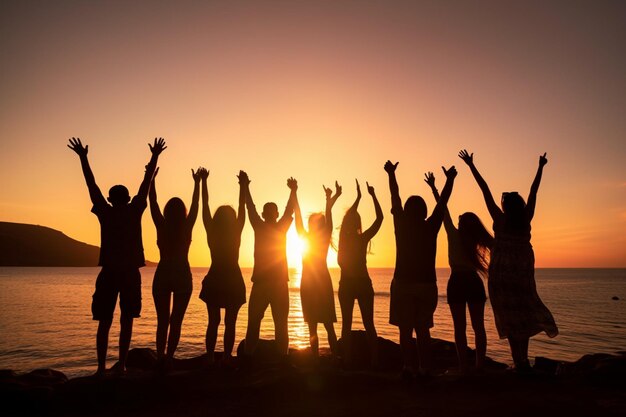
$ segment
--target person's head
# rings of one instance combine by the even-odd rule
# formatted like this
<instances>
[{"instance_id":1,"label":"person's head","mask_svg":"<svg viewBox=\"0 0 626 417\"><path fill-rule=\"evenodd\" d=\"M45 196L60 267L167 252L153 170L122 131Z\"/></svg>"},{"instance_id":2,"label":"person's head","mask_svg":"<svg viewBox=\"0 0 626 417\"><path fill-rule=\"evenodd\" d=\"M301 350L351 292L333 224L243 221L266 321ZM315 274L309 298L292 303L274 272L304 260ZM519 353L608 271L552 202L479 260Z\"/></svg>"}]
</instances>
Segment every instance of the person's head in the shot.
<instances>
[{"instance_id":1,"label":"person's head","mask_svg":"<svg viewBox=\"0 0 626 417\"><path fill-rule=\"evenodd\" d=\"M340 227L340 235L353 234L360 234L362 231L361 218L359 213L355 210L348 210L344 216L342 223Z\"/></svg>"},{"instance_id":2,"label":"person's head","mask_svg":"<svg viewBox=\"0 0 626 417\"><path fill-rule=\"evenodd\" d=\"M501 204L504 215L510 215L515 216L524 212L526 204L523 198L516 192L504 192L502 195Z\"/></svg>"},{"instance_id":3,"label":"person's head","mask_svg":"<svg viewBox=\"0 0 626 417\"><path fill-rule=\"evenodd\" d=\"M529 228L530 225L526 215L526 204L523 198L516 192L506 192L502 194L501 204L504 217L504 223L507 230L514 232L521 232Z\"/></svg>"},{"instance_id":4,"label":"person's head","mask_svg":"<svg viewBox=\"0 0 626 417\"><path fill-rule=\"evenodd\" d=\"M230 206L224 205L217 208L213 217L213 224L216 231L221 235L225 235L233 232L236 228L237 216L235 210Z\"/></svg>"},{"instance_id":5,"label":"person's head","mask_svg":"<svg viewBox=\"0 0 626 417\"><path fill-rule=\"evenodd\" d=\"M308 228L310 233L317 234L321 232L324 229L326 222L325 216L321 213L314 213L309 216L308 223Z\"/></svg>"},{"instance_id":6,"label":"person's head","mask_svg":"<svg viewBox=\"0 0 626 417\"><path fill-rule=\"evenodd\" d=\"M459 222L458 226L459 234L463 243L466 253L476 269L482 272L487 272L489 261L489 250L493 242L493 237L487 230L477 215L471 212L467 212L459 216Z\"/></svg>"},{"instance_id":7,"label":"person's head","mask_svg":"<svg viewBox=\"0 0 626 417\"><path fill-rule=\"evenodd\" d=\"M187 211L184 203L181 199L177 197L172 197L166 204L163 211L163 216L166 224L174 225L178 225L184 222L187 215Z\"/></svg>"},{"instance_id":8,"label":"person's head","mask_svg":"<svg viewBox=\"0 0 626 417\"><path fill-rule=\"evenodd\" d=\"M267 202L263 207L262 216L265 221L268 222L272 223L277 221L279 213L278 212L278 208L276 204L272 202Z\"/></svg>"},{"instance_id":9,"label":"person's head","mask_svg":"<svg viewBox=\"0 0 626 417\"><path fill-rule=\"evenodd\" d=\"M119 206L127 205L130 201L130 196L128 190L125 186L121 185L116 185L111 187L109 191L109 195L107 199L114 207Z\"/></svg>"},{"instance_id":10,"label":"person's head","mask_svg":"<svg viewBox=\"0 0 626 417\"><path fill-rule=\"evenodd\" d=\"M427 213L427 207L425 202L422 197L414 195L415 196L411 196L406 200L404 208L404 212L408 217L413 219L422 220L426 219Z\"/></svg>"}]
</instances>

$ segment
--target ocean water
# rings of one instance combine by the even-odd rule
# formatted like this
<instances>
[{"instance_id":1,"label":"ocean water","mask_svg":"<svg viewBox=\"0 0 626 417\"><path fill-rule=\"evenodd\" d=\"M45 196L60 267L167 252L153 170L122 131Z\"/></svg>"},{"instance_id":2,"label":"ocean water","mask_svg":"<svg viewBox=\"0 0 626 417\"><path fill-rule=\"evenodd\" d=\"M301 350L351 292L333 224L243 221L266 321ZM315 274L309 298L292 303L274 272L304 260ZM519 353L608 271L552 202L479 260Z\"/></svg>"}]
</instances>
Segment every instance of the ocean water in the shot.
<instances>
[{"instance_id":1,"label":"ocean water","mask_svg":"<svg viewBox=\"0 0 626 417\"><path fill-rule=\"evenodd\" d=\"M96 364L95 339L97 323L91 319L90 306L95 280L100 268L32 268L0 267L0 369L11 369L22 372L38 368L55 368L73 377L93 373ZM552 340L542 333L531 340L530 356L544 356L561 360L575 360L586 353L613 353L626 350L626 269L537 269L536 274L537 287L540 295L555 317L561 334ZM177 357L192 357L205 353L204 338L208 320L205 304L197 297L207 268L193 268L194 290L184 321ZM151 284L155 268L142 268L143 298L142 317L135 320L132 347L154 347L156 318L151 292ZM370 272L375 290L375 322L379 336L398 342L398 329L388 324L389 291L393 270L371 268ZM290 306L289 325L290 347L301 348L308 345L308 331L302 317L299 292L300 271L290 270ZM438 269L439 302L434 319L433 337L453 340L453 327L445 296L449 269ZM510 364L510 356L507 341L498 339L491 309L488 302L485 317L488 340L488 356ZM116 361L119 326L116 321L111 330L109 350L109 367ZM237 326L236 345L244 338L247 319L247 304L240 311ZM273 339L273 325L269 309L262 323L261 338ZM356 305L352 329L363 329L359 309ZM334 288L338 288L339 270L331 269ZM341 313L336 299L338 322L335 327L339 335L341 330ZM251 269L244 269L243 273L249 293ZM320 346L327 346L324 329L320 326ZM222 349L223 324L219 330L217 351ZM473 334L468 324L468 341L473 347Z\"/></svg>"}]
</instances>

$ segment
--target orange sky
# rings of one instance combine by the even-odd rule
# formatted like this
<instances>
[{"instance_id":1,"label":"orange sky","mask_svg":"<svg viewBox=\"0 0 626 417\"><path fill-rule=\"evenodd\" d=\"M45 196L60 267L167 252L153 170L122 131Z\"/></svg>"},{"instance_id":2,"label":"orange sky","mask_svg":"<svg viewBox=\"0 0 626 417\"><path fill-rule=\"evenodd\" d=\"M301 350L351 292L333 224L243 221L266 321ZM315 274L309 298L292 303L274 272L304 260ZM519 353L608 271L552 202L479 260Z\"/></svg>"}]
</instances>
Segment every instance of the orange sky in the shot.
<instances>
[{"instance_id":1,"label":"orange sky","mask_svg":"<svg viewBox=\"0 0 626 417\"><path fill-rule=\"evenodd\" d=\"M455 164L460 171L449 207L454 215L473 210L491 225L477 186L456 154L464 146L475 153L476 163L497 197L502 191L517 190L526 196L541 153L547 152L548 159L533 225L533 242L539 267L626 267L626 75L626 7L618 2L527 4L476 3L444 6L434 2L176 2L1 2L0 11L0 220L47 225L88 243L99 244L98 221L92 213L77 157L64 146L70 136L80 136L89 146L92 166L102 191L119 182L136 191L149 155L147 143L156 136L166 137L168 148L161 157L158 190L162 206L171 196L181 196L189 204L193 184L188 170L201 164L210 169L209 188L213 211L220 204L237 204L236 172L241 168L249 172L256 204L273 201L283 208L288 195L285 179L291 175L299 179L302 213L323 210L323 185L339 180L345 189L334 210L336 225L354 198L353 178L375 185L387 219L373 243L369 266L392 266L395 252L386 175L382 168L386 159L399 160L398 176L403 200L411 194L423 195L432 210L433 201L422 179L425 171L434 170L441 187L444 181L439 166ZM210 264L204 232L198 221L189 258L194 266ZM144 217L144 245L148 259L158 260L154 227L147 211ZM241 251L241 266L252 266L252 229L246 225ZM360 211L366 225L375 217L370 198L364 197ZM441 231L437 266L447 266L446 239Z\"/></svg>"}]
</instances>

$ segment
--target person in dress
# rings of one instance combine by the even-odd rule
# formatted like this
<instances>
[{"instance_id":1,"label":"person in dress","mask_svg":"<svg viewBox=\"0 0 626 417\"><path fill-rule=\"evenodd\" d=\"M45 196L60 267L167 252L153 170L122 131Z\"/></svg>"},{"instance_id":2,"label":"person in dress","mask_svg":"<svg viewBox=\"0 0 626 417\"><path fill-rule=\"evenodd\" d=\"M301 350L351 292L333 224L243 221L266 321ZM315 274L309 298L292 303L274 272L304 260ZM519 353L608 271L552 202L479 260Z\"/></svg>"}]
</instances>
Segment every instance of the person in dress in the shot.
<instances>
[{"instance_id":1,"label":"person in dress","mask_svg":"<svg viewBox=\"0 0 626 417\"><path fill-rule=\"evenodd\" d=\"M249 181L247 174L243 171L239 171L239 200L237 213L231 206L219 206L212 217L210 212L207 179L210 173L206 170L201 170L200 174L202 181L202 216L208 244L211 254L211 266L203 281L200 297L206 304L209 318L206 335L206 345L208 365L214 363L214 353L217 337L218 328L221 321L221 309L224 309L224 363L229 363L232 354L235 338L236 322L240 308L246 301L246 290L244 280L238 262L242 231L245 223L245 196Z\"/></svg>"},{"instance_id":2,"label":"person in dress","mask_svg":"<svg viewBox=\"0 0 626 417\"><path fill-rule=\"evenodd\" d=\"M446 176L446 181L440 197L430 217L427 218L427 205L421 196L409 196L403 208L395 172L398 164L387 161L384 167L389 179L396 246L396 264L390 292L390 323L399 327L401 346L404 364L402 375L404 379L411 379L418 371L422 376L431 373L432 365L430 346L430 330L433 326L433 317L438 301L437 279L435 267L437 236L442 223L447 203L452 191L454 180L457 174L454 166L448 169L442 168ZM419 369L415 369L413 354L413 330L416 334Z\"/></svg>"},{"instance_id":3,"label":"person in dress","mask_svg":"<svg viewBox=\"0 0 626 417\"><path fill-rule=\"evenodd\" d=\"M327 264L328 251L331 243L333 227L332 208L342 192L341 186L335 181L335 194L332 196L332 189L324 187L326 201L325 214L319 213L311 214L308 220L308 232L304 226L301 211L297 198L295 202L295 219L296 231L305 244L305 251L303 255L303 264L300 288L302 309L304 320L308 325L312 353L316 358L319 354L319 343L317 331L318 323L322 323L327 331L329 345L333 354L337 356L337 339L333 323L337 321L335 309L334 293L330 274Z\"/></svg>"},{"instance_id":4,"label":"person in dress","mask_svg":"<svg viewBox=\"0 0 626 417\"><path fill-rule=\"evenodd\" d=\"M160 259L153 280L152 291L157 317L156 343L158 360L162 365L164 370L171 368L174 355L180 338L183 319L190 299L193 287L191 270L188 260L188 253L192 238L192 233L198 212L200 173L203 168L199 168L197 172L191 171L194 184L191 207L188 214L184 203L180 198L176 197L170 199L165 206L162 213L157 200L156 183L157 169L152 180L149 195L150 210L157 234L157 244L160 254Z\"/></svg>"},{"instance_id":5,"label":"person in dress","mask_svg":"<svg viewBox=\"0 0 626 417\"><path fill-rule=\"evenodd\" d=\"M484 366L487 344L486 333L484 323L484 311L486 299L486 293L481 277L486 277L489 264L489 252L493 242L493 237L486 229L477 215L468 211L459 216L458 228L454 226L448 207L445 208L443 224L448 237L448 256L451 273L447 287L447 300L453 320L455 342L459 364L459 371L466 374L469 370L467 352L466 321L466 307L469 311L471 322L475 337L475 369L480 372ZM435 184L435 178L433 172L428 172L425 181L430 187L437 202L440 196Z\"/></svg>"},{"instance_id":6,"label":"person in dress","mask_svg":"<svg viewBox=\"0 0 626 417\"><path fill-rule=\"evenodd\" d=\"M343 356L349 366L352 361L351 350L352 346L351 335L354 304L357 300L369 345L371 366L376 367L378 363L377 334L374 323L374 291L367 267L367 257L372 239L380 229L384 216L373 187L366 183L368 193L372 196L376 217L370 228L362 232L362 224L358 208L361 198L361 190L357 179L356 184L357 196L353 204L344 215L340 229L338 249L338 261L341 271L338 294L342 315L342 324Z\"/></svg>"},{"instance_id":7,"label":"person in dress","mask_svg":"<svg viewBox=\"0 0 626 417\"><path fill-rule=\"evenodd\" d=\"M499 337L508 339L515 370L521 372L527 372L531 370L528 356L529 338L543 331L550 337L556 337L558 331L554 318L537 293L534 275L534 253L531 243L531 222L534 216L537 195L544 167L547 163L546 153L539 157L538 169L526 202L517 192L507 192L502 195L501 208L496 204L488 186L474 164L472 154L463 149L458 155L469 167L482 192L488 210L492 218L495 239L491 255L488 285L489 294Z\"/></svg>"}]
</instances>

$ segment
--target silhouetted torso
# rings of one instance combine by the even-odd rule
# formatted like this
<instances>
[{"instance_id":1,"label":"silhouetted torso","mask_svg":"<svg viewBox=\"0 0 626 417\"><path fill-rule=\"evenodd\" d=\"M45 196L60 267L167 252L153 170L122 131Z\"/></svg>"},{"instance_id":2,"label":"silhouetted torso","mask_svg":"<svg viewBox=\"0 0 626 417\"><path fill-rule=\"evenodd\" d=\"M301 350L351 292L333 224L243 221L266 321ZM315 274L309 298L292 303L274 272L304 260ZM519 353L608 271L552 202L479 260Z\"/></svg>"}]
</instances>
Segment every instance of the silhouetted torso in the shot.
<instances>
[{"instance_id":1,"label":"silhouetted torso","mask_svg":"<svg viewBox=\"0 0 626 417\"><path fill-rule=\"evenodd\" d=\"M101 245L99 261L99 266L114 267L140 267L145 265L145 261L142 242L141 216L147 205L146 201L134 197L128 205L120 207L113 207L107 203L94 205L91 211L97 216L101 226Z\"/></svg>"},{"instance_id":2,"label":"silhouetted torso","mask_svg":"<svg viewBox=\"0 0 626 417\"><path fill-rule=\"evenodd\" d=\"M218 233L214 233L207 237L208 245L210 250L212 263L211 268L225 269L226 268L235 268L239 269L238 264L239 251L241 240L241 234L238 232L233 235L225 236Z\"/></svg>"},{"instance_id":3,"label":"silhouetted torso","mask_svg":"<svg viewBox=\"0 0 626 417\"><path fill-rule=\"evenodd\" d=\"M160 251L160 257L161 261L186 261L188 257L188 253L191 242L191 232L186 225L183 224L173 230L169 230L167 226L163 225L157 228L157 245Z\"/></svg>"},{"instance_id":4,"label":"silhouetted torso","mask_svg":"<svg viewBox=\"0 0 626 417\"><path fill-rule=\"evenodd\" d=\"M432 216L425 221L416 221L412 219L401 209L393 209L392 213L394 218L394 224L396 244L396 266L393 279L405 283L436 283L435 259L436 255L437 235L443 220L442 214Z\"/></svg>"},{"instance_id":5,"label":"silhouetted torso","mask_svg":"<svg viewBox=\"0 0 626 417\"><path fill-rule=\"evenodd\" d=\"M341 268L341 280L358 280L363 279L367 280L369 276L367 268L367 253L369 240L362 234L354 234L349 236L345 236L341 238L340 246L338 256L338 262Z\"/></svg>"},{"instance_id":6,"label":"silhouetted torso","mask_svg":"<svg viewBox=\"0 0 626 417\"><path fill-rule=\"evenodd\" d=\"M463 243L459 230L452 226L447 226L446 229L448 241L448 252L449 264L452 271L465 272L475 271L477 269L472 262Z\"/></svg>"},{"instance_id":7,"label":"silhouetted torso","mask_svg":"<svg viewBox=\"0 0 626 417\"><path fill-rule=\"evenodd\" d=\"M275 282L281 280L288 281L288 271L286 255L286 233L292 221L292 217L286 217L275 223L267 223L263 221L254 222L253 226L255 233L254 258L255 259L252 277L252 282Z\"/></svg>"}]
</instances>

